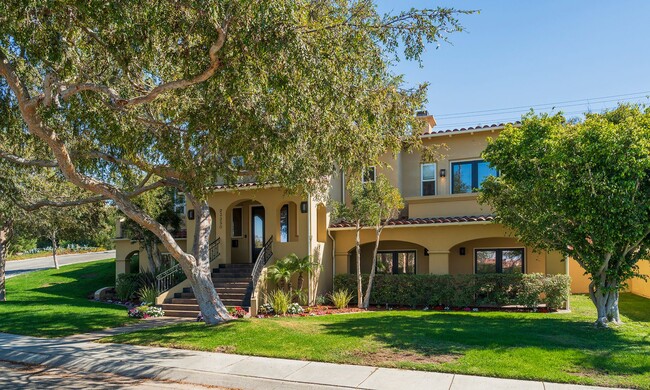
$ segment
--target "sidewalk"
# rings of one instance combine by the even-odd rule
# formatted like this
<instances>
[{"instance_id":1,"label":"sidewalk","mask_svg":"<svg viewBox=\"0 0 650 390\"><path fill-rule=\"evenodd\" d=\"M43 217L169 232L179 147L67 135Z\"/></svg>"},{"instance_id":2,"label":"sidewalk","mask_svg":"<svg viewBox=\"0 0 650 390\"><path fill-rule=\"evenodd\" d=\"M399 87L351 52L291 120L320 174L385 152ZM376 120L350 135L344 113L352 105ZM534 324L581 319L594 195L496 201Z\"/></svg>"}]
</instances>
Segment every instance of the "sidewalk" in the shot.
<instances>
[{"instance_id":1,"label":"sidewalk","mask_svg":"<svg viewBox=\"0 0 650 390\"><path fill-rule=\"evenodd\" d=\"M240 389L330 389L339 388L431 390L488 389L583 390L604 388L559 384L534 381L525 381L450 374L324 363L215 353L113 344L100 344L73 338L46 339L0 333L0 360L18 363L64 368L73 371L91 373L103 372L132 377Z\"/></svg>"}]
</instances>

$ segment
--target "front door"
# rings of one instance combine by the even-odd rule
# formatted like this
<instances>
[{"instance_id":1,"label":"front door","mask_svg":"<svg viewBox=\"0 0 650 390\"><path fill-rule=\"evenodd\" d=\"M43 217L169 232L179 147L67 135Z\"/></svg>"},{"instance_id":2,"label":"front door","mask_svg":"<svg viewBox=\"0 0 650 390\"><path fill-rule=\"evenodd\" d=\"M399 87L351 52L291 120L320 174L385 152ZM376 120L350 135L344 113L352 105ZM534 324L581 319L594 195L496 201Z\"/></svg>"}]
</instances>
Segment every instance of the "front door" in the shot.
<instances>
[{"instance_id":1,"label":"front door","mask_svg":"<svg viewBox=\"0 0 650 390\"><path fill-rule=\"evenodd\" d=\"M264 245L265 241L265 227L264 229L265 221L265 211L263 206L252 206L251 209L251 244L252 262L254 263L259 255Z\"/></svg>"}]
</instances>

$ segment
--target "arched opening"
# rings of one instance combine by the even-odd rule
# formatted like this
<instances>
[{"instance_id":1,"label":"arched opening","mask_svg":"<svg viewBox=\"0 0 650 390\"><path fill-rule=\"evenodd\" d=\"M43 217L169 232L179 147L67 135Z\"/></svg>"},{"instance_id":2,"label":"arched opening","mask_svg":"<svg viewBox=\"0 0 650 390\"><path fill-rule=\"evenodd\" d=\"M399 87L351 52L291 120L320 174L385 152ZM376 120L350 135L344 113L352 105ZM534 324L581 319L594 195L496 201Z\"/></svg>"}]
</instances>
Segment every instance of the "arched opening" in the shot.
<instances>
[{"instance_id":1,"label":"arched opening","mask_svg":"<svg viewBox=\"0 0 650 390\"><path fill-rule=\"evenodd\" d=\"M322 202L317 205L316 215L317 213L317 241L323 243L327 241L327 212L326 207Z\"/></svg>"},{"instance_id":2,"label":"arched opening","mask_svg":"<svg viewBox=\"0 0 650 390\"><path fill-rule=\"evenodd\" d=\"M449 250L449 274L499 273L509 273L538 272L545 273L545 255L541 253L535 254L516 239L511 237L491 237L466 241L455 245ZM531 260L537 262L532 265ZM534 259L529 259L530 255ZM532 266L532 271L528 269Z\"/></svg>"},{"instance_id":3,"label":"arched opening","mask_svg":"<svg viewBox=\"0 0 650 390\"><path fill-rule=\"evenodd\" d=\"M139 251L132 251L132 252L128 254L125 258L126 264L126 269L127 273L138 273L140 272Z\"/></svg>"},{"instance_id":4,"label":"arched opening","mask_svg":"<svg viewBox=\"0 0 650 390\"><path fill-rule=\"evenodd\" d=\"M287 202L280 206L278 217L278 231L276 240L280 242L293 242L298 240L298 231L299 231L297 223L297 205L293 202Z\"/></svg>"},{"instance_id":5,"label":"arched opening","mask_svg":"<svg viewBox=\"0 0 650 390\"><path fill-rule=\"evenodd\" d=\"M377 257L377 261L376 274L424 274L428 273L428 257L425 256L425 247L414 243L402 241L380 241ZM372 268L372 259L375 243L372 242L361 245L361 274L369 274ZM355 274L357 269L356 256L356 248L352 248L349 252L349 272Z\"/></svg>"},{"instance_id":6,"label":"arched opening","mask_svg":"<svg viewBox=\"0 0 650 390\"><path fill-rule=\"evenodd\" d=\"M264 206L258 202L250 199L236 201L230 205L226 212L225 221L225 228L226 234L224 240L225 244L229 250L229 256L232 263L250 263L255 261L264 244L268 238L268 233L266 230L266 211Z\"/></svg>"},{"instance_id":7,"label":"arched opening","mask_svg":"<svg viewBox=\"0 0 650 390\"><path fill-rule=\"evenodd\" d=\"M215 240L217 239L217 218L216 211L212 208L210 208L211 223L210 240L211 243Z\"/></svg>"}]
</instances>

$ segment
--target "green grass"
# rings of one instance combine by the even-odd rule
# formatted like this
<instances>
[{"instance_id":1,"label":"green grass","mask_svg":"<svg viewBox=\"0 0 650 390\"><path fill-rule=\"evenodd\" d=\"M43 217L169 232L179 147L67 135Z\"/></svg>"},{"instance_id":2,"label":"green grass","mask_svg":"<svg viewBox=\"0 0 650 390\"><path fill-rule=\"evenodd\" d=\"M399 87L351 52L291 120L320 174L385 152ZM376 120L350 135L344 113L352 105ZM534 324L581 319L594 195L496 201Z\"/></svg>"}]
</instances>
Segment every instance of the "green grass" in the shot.
<instances>
[{"instance_id":1,"label":"green grass","mask_svg":"<svg viewBox=\"0 0 650 390\"><path fill-rule=\"evenodd\" d=\"M59 270L51 269L18 276L7 280L7 302L0 302L0 332L47 337L59 337L119 326L131 322L124 307L88 301L88 296L101 287L114 285L115 264L113 259L99 261L61 267Z\"/></svg>"},{"instance_id":2,"label":"green grass","mask_svg":"<svg viewBox=\"0 0 650 390\"><path fill-rule=\"evenodd\" d=\"M28 254L19 254L21 255L13 254L8 256L7 261L24 260L36 258L52 256L52 251L39 251L39 252ZM108 250L105 248L98 248L79 250L73 250L65 248L59 248L57 251L57 255L78 254L97 252L102 252Z\"/></svg>"},{"instance_id":3,"label":"green grass","mask_svg":"<svg viewBox=\"0 0 650 390\"><path fill-rule=\"evenodd\" d=\"M618 328L594 329L595 309L586 296L573 296L571 314L545 314L537 313L389 311L315 317L240 320L217 326L206 326L200 323L188 323L112 337L103 341L235 353L239 354L390 367L558 382L631 387L650 389L650 300L625 293L621 297L621 308L626 324Z\"/></svg>"}]
</instances>

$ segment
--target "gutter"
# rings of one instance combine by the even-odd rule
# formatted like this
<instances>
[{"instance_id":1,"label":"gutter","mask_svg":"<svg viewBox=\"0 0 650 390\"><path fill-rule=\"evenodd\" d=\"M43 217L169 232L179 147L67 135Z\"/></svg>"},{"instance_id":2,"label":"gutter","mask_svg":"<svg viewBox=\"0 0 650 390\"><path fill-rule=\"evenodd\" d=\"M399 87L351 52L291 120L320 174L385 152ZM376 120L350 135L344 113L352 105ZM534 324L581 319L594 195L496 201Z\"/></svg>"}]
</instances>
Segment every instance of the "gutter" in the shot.
<instances>
[{"instance_id":1,"label":"gutter","mask_svg":"<svg viewBox=\"0 0 650 390\"><path fill-rule=\"evenodd\" d=\"M385 227L386 229L391 228L412 228L433 227L456 226L477 225L481 225L494 224L494 221L476 221L474 222L453 222L441 223L419 224L411 224L393 225L389 225ZM330 227L328 230L336 231L349 230L355 230L355 227ZM367 226L362 228L362 230L367 229L374 229L374 227Z\"/></svg>"}]
</instances>

